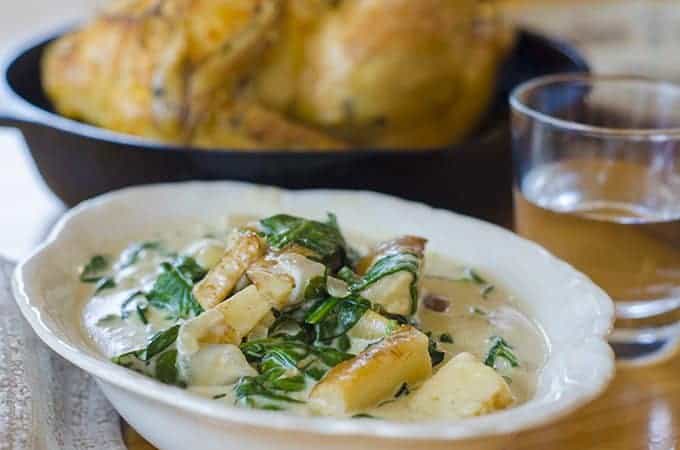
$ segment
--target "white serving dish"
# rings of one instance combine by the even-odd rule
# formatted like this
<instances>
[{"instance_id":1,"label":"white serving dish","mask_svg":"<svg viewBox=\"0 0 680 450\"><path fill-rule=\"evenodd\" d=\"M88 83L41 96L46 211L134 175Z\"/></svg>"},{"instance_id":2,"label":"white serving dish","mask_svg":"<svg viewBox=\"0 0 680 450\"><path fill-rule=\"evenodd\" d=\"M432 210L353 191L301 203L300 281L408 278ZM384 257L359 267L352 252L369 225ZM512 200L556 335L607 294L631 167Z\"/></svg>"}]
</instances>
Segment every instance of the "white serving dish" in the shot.
<instances>
[{"instance_id":1,"label":"white serving dish","mask_svg":"<svg viewBox=\"0 0 680 450\"><path fill-rule=\"evenodd\" d=\"M79 205L62 218L46 241L17 268L14 280L16 299L23 313L41 339L57 353L94 376L113 405L128 422L154 445L165 450L201 449L296 450L465 449L500 449L514 433L554 421L588 402L603 391L614 374L614 356L606 341L613 319L613 304L604 292L583 275L538 246L494 225L377 193L315 190L297 192L232 182L193 182L131 188L111 193ZM227 407L116 366L103 357L88 343L80 324L76 267L96 252L117 251L126 243L150 236L155 230L170 223L211 222L232 214L262 216L283 212L321 219L327 210L335 212L347 234L360 233L373 240L410 232L429 238L429 249L489 274L516 294L521 307L543 328L549 343L547 362L540 375L536 395L529 402L502 412L457 422L398 423L378 420L307 418L272 412Z\"/></svg>"}]
</instances>

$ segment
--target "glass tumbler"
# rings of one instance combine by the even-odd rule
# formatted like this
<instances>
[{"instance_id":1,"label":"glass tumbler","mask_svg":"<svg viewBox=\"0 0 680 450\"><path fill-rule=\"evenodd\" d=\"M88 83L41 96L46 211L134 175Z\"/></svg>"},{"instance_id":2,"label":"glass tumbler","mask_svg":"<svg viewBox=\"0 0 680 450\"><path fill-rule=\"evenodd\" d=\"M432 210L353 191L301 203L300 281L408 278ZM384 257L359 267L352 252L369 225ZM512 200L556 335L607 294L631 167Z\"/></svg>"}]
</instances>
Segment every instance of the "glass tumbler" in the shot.
<instances>
[{"instance_id":1,"label":"glass tumbler","mask_svg":"<svg viewBox=\"0 0 680 450\"><path fill-rule=\"evenodd\" d=\"M566 74L539 78L522 84L511 95L514 172L515 227L518 233L540 244L587 275L610 295L616 304L617 320L611 341L620 359L655 358L676 348L680 338L680 86L642 78L621 76L603 77L578 74Z\"/></svg>"}]
</instances>

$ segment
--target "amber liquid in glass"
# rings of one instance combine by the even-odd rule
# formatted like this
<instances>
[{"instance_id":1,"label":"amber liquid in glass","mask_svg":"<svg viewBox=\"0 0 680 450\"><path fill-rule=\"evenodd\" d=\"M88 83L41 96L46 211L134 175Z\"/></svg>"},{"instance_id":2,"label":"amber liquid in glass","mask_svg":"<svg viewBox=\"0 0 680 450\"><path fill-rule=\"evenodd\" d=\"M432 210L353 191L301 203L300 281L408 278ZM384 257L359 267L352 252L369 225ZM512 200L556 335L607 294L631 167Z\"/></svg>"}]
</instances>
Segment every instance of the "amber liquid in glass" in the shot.
<instances>
[{"instance_id":1,"label":"amber liquid in glass","mask_svg":"<svg viewBox=\"0 0 680 450\"><path fill-rule=\"evenodd\" d=\"M538 243L586 274L606 291L615 301L648 301L680 297L680 185L676 174L652 171L647 165L630 162L595 159L572 159L535 169L524 177L521 188L515 187L516 230L522 235Z\"/></svg>"}]
</instances>

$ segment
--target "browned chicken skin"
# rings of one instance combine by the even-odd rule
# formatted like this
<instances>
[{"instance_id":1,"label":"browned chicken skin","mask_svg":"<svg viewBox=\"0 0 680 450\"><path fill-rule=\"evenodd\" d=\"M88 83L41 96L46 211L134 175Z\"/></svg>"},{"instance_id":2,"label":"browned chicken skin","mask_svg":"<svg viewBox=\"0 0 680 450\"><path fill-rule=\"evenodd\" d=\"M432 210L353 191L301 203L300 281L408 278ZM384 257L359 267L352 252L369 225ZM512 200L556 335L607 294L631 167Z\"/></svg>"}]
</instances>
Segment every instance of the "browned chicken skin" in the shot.
<instances>
[{"instance_id":1,"label":"browned chicken skin","mask_svg":"<svg viewBox=\"0 0 680 450\"><path fill-rule=\"evenodd\" d=\"M502 27L480 27L485 11L476 0L125 0L116 2L88 25L55 41L43 59L43 85L59 113L109 129L171 143L208 148L271 149L420 148L451 144L472 128L488 104L498 65L510 43L510 33Z\"/></svg>"}]
</instances>

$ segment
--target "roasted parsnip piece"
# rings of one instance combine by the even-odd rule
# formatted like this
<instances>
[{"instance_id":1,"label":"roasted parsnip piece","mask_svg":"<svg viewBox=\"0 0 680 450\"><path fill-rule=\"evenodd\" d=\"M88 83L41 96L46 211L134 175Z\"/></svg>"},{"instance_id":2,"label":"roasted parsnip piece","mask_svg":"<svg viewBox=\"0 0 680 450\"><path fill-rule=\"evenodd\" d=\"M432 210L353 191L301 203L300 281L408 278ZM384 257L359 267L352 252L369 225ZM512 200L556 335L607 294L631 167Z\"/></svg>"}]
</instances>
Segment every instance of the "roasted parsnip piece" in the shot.
<instances>
[{"instance_id":1,"label":"roasted parsnip piece","mask_svg":"<svg viewBox=\"0 0 680 450\"><path fill-rule=\"evenodd\" d=\"M274 268L276 262L264 259L251 266L247 271L247 276L274 308L281 310L287 305L291 294L295 286L295 282L291 276L281 273L276 273Z\"/></svg>"},{"instance_id":2,"label":"roasted parsnip piece","mask_svg":"<svg viewBox=\"0 0 680 450\"><path fill-rule=\"evenodd\" d=\"M433 377L428 380L414 393L408 397L408 407L419 417L428 418L457 419L466 417L482 415L506 408L514 401L513 396L505 380L493 369L481 363L472 355L468 353L461 353L444 365Z\"/></svg>"},{"instance_id":3,"label":"roasted parsnip piece","mask_svg":"<svg viewBox=\"0 0 680 450\"><path fill-rule=\"evenodd\" d=\"M203 280L194 286L193 291L194 296L204 309L210 309L223 301L231 292L248 267L263 255L266 249L266 245L255 232L248 230L235 230L229 237L226 252L218 264L210 270Z\"/></svg>"},{"instance_id":4,"label":"roasted parsnip piece","mask_svg":"<svg viewBox=\"0 0 680 450\"><path fill-rule=\"evenodd\" d=\"M260 294L255 286L251 285L240 291L225 301L216 306L215 309L222 313L225 321L230 327L234 329L239 341L249 333L272 308L266 298Z\"/></svg>"},{"instance_id":5,"label":"roasted parsnip piece","mask_svg":"<svg viewBox=\"0 0 680 450\"><path fill-rule=\"evenodd\" d=\"M257 375L257 371L248 363L244 355L236 345L226 344L208 344L202 346L195 354L191 355L189 364L184 367L183 376L186 383L191 386L222 386L234 383L240 378L246 376L253 376ZM179 359L181 365L183 360Z\"/></svg>"},{"instance_id":6,"label":"roasted parsnip piece","mask_svg":"<svg viewBox=\"0 0 680 450\"><path fill-rule=\"evenodd\" d=\"M269 300L275 308L281 310L288 306L300 303L303 299L306 286L313 278L324 276L326 269L324 265L297 253L287 251L279 254L271 254L259 261L248 269L247 276Z\"/></svg>"},{"instance_id":7,"label":"roasted parsnip piece","mask_svg":"<svg viewBox=\"0 0 680 450\"><path fill-rule=\"evenodd\" d=\"M424 249L427 241L422 238L414 236L404 236L379 244L372 254L360 261L358 268L361 279L356 286L362 296L375 304L379 304L388 312L394 314L408 315L414 313L417 299L417 287L422 273Z\"/></svg>"},{"instance_id":8,"label":"roasted parsnip piece","mask_svg":"<svg viewBox=\"0 0 680 450\"><path fill-rule=\"evenodd\" d=\"M236 330L226 322L224 315L219 311L213 309L203 312L198 316L187 321L180 326L177 341L177 346L179 354L192 354L199 350L200 344L240 344L239 336Z\"/></svg>"},{"instance_id":9,"label":"roasted parsnip piece","mask_svg":"<svg viewBox=\"0 0 680 450\"><path fill-rule=\"evenodd\" d=\"M258 373L247 362L237 346L241 341L244 330L249 330L257 321L246 315L250 311L257 313L257 307L245 306L246 302L258 305L252 289L244 295L239 293L223 304L228 305L232 299L237 300L227 308L216 308L208 310L181 325L176 343L177 349L177 364L181 378L189 385L223 385L235 382L239 377ZM263 300L266 307L265 315L269 308L268 303Z\"/></svg>"},{"instance_id":10,"label":"roasted parsnip piece","mask_svg":"<svg viewBox=\"0 0 680 450\"><path fill-rule=\"evenodd\" d=\"M384 337L392 333L392 332L399 327L396 321L388 319L380 314L369 310L365 312L361 318L348 332L348 336L352 338L367 340L376 340Z\"/></svg>"},{"instance_id":11,"label":"roasted parsnip piece","mask_svg":"<svg viewBox=\"0 0 680 450\"><path fill-rule=\"evenodd\" d=\"M393 396L404 383L411 385L418 384L429 377L432 373L430 357L428 351L428 338L414 327L404 326L380 342L366 349L354 358L339 364L329 371L323 379L315 386L310 395L310 405L319 415L340 416L367 409Z\"/></svg>"}]
</instances>

